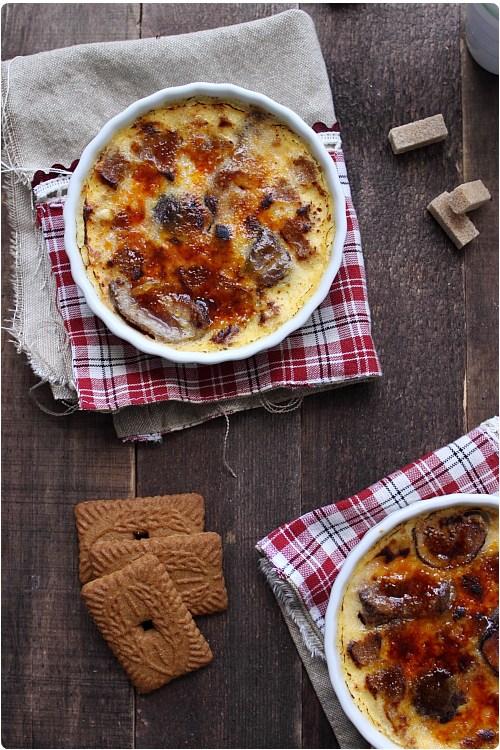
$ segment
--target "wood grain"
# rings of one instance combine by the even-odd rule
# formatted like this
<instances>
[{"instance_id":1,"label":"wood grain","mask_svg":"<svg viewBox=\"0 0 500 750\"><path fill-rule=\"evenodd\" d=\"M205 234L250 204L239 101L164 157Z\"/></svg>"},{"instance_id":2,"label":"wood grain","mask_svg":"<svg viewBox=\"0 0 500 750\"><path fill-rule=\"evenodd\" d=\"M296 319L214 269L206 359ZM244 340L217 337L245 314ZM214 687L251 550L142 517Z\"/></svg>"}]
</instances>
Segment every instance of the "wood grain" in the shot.
<instances>
[{"instance_id":1,"label":"wood grain","mask_svg":"<svg viewBox=\"0 0 500 750\"><path fill-rule=\"evenodd\" d=\"M206 530L218 531L223 537L224 567L229 598L228 613L195 619L214 651L214 662L206 669L170 684L167 689L148 696L137 696L136 747L261 747L300 747L300 664L271 592L258 572L254 543L279 522L298 515L300 507L300 414L296 412L282 417L256 411L231 417L227 459L239 477L233 480L221 463L225 422L220 419L190 430L189 442L181 432L167 436L161 446L137 446L137 494L194 490L202 493L206 501ZM156 720L159 713L165 717L163 723Z\"/></svg>"},{"instance_id":2,"label":"wood grain","mask_svg":"<svg viewBox=\"0 0 500 750\"><path fill-rule=\"evenodd\" d=\"M127 496L134 493L134 449L117 443L109 416L97 414L77 414L64 418L51 417L41 412L29 398L28 389L37 381L4 332L2 348L3 370L3 456L2 581L4 639L2 643L3 703L2 741L5 747L131 747L133 742L133 691L89 617L79 597L77 573L77 547L72 508L77 500L94 497ZM3 58L69 44L117 38L139 34L132 19L138 17L137 6L56 6L19 4L3 6ZM3 214L3 308L5 320L11 302L7 217Z\"/></svg>"},{"instance_id":3,"label":"wood grain","mask_svg":"<svg viewBox=\"0 0 500 750\"><path fill-rule=\"evenodd\" d=\"M270 590L258 573L254 542L277 525L319 505L348 495L419 455L442 444L494 412L497 398L497 263L498 241L497 175L498 81L479 69L460 46L460 13L458 5L303 5L316 24L330 78L343 136L347 165L363 238L375 337L384 370L384 380L307 398L300 412L272 416L261 409L232 417L227 458L239 476L234 480L222 466L224 419L168 436L162 445L125 446L117 442L108 415L76 414L61 420L42 414L26 396L35 379L4 334L2 350L4 368L3 407L3 744L7 747L333 747L338 745L297 655ZM207 528L223 535L229 606L227 613L196 619L216 655L210 666L136 702L128 682L88 616L78 596L77 551L71 508L78 499L198 490L206 496ZM245 3L217 4L20 4L3 6L3 59L71 44L189 32L249 20L284 10L292 4ZM477 176L485 181L495 200L476 215L481 236L466 250L458 253L424 209L437 193ZM389 127L443 111L451 135L444 143L394 158L386 140ZM11 304L7 234L4 230L3 319Z\"/></svg>"},{"instance_id":4,"label":"wood grain","mask_svg":"<svg viewBox=\"0 0 500 750\"><path fill-rule=\"evenodd\" d=\"M472 428L482 421L498 413L498 363L499 359L498 338L498 244L498 77L485 71L471 58L463 39L462 43L463 115L463 181L482 179L490 191L493 201L469 216L480 231L480 236L464 250L465 270L467 366L465 403L468 429ZM462 6L463 16L467 6Z\"/></svg>"},{"instance_id":5,"label":"wood grain","mask_svg":"<svg viewBox=\"0 0 500 750\"><path fill-rule=\"evenodd\" d=\"M298 4L284 3L216 3L163 4L157 3L144 3L142 11L141 36L146 37L186 33L250 21L277 13L293 7L298 7ZM199 80L203 80L203 71L201 69Z\"/></svg>"},{"instance_id":6,"label":"wood grain","mask_svg":"<svg viewBox=\"0 0 500 750\"><path fill-rule=\"evenodd\" d=\"M20 54L31 54L56 48L91 42L112 41L139 37L140 4L105 3L93 4L55 3L38 5L27 3L8 3L2 7L2 56L4 60Z\"/></svg>"},{"instance_id":7,"label":"wood grain","mask_svg":"<svg viewBox=\"0 0 500 750\"><path fill-rule=\"evenodd\" d=\"M79 600L76 564L77 548L72 509L77 500L94 496L127 495L132 491L132 451L117 444L108 419L102 415L79 415L60 420L43 414L28 398L27 392L34 379L10 343L4 352L3 465L9 469L3 472L3 614L9 642L4 641L3 662L4 707L3 742L6 747L128 747L132 740L132 691L109 651L99 637ZM24 701L9 689L14 682L25 687ZM106 701L107 713L95 711L100 700ZM114 729L109 731L109 715L115 715ZM89 717L82 737L82 720Z\"/></svg>"},{"instance_id":8,"label":"wood grain","mask_svg":"<svg viewBox=\"0 0 500 750\"><path fill-rule=\"evenodd\" d=\"M340 122L347 167L362 234L375 339L385 376L379 383L360 385L311 397L304 402L302 436L302 502L303 512L351 494L426 452L462 434L464 425L462 402L465 365L463 259L425 210L428 201L460 180L461 144L459 13L456 5L324 5L306 5L316 25L331 82L337 116ZM395 157L386 139L390 127L442 112L451 134L444 143ZM311 707L311 696L308 715L304 711L303 742L304 747L328 747L332 740L329 727Z\"/></svg>"},{"instance_id":9,"label":"wood grain","mask_svg":"<svg viewBox=\"0 0 500 750\"><path fill-rule=\"evenodd\" d=\"M417 456L459 435L464 427L462 403L465 368L463 255L457 252L424 208L432 197L460 180L461 140L459 14L455 5L381 5L360 6L307 6L316 23L331 80L354 200L357 208L365 256L374 335L384 373L382 381L314 396L305 402L303 425L304 509L354 492ZM395 157L388 146L387 133L391 126L442 111L451 133L445 142Z\"/></svg>"}]
</instances>

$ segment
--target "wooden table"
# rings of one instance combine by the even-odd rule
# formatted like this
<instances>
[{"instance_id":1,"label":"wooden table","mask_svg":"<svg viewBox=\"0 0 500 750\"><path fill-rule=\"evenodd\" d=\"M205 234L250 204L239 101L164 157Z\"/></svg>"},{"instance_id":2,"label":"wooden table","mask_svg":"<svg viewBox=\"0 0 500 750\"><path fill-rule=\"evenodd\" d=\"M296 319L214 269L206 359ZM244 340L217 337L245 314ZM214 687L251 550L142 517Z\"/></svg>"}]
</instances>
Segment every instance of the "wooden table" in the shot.
<instances>
[{"instance_id":1,"label":"wooden table","mask_svg":"<svg viewBox=\"0 0 500 750\"><path fill-rule=\"evenodd\" d=\"M364 243L374 334L385 374L381 381L309 397L297 412L273 416L260 409L233 417L227 455L238 476L235 481L221 466L223 424L221 419L168 437L161 445L122 445L116 438L108 415L78 413L60 420L43 414L27 396L36 379L6 337L3 352L3 744L8 747L245 747L336 747L336 742L305 674L272 595L257 570L254 542L275 526L321 504L347 496L426 451L445 444L497 410L497 373L498 143L498 79L477 67L466 51L459 5L306 5L302 7L314 18L330 77ZM203 618L200 625L217 655L212 666L145 697L135 695L80 602L76 570L77 551L72 512L74 503L84 498L134 496L193 489L201 491L207 499L207 526L223 534L230 607L226 615ZM3 7L3 59L79 43L180 33L253 19L291 7L279 4L10 5ZM465 180L482 178L495 199L475 216L481 236L459 253L424 209L431 198ZM391 126L442 111L451 134L445 143L395 158L388 149L386 135ZM8 246L4 246L4 317L11 304Z\"/></svg>"}]
</instances>

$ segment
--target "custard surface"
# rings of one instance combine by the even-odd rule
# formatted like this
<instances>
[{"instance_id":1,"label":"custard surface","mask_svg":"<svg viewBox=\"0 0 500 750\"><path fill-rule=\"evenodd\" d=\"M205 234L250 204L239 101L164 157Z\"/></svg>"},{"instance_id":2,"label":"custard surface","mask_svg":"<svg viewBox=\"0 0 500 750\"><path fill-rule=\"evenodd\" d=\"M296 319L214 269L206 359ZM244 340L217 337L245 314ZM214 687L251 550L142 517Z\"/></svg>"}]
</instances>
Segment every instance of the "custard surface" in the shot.
<instances>
[{"instance_id":1,"label":"custard surface","mask_svg":"<svg viewBox=\"0 0 500 750\"><path fill-rule=\"evenodd\" d=\"M490 508L481 509L486 526L471 531L469 554L460 556L458 532L450 542L450 528L455 532L459 527L457 522L444 519L441 529L430 512L419 527L428 537L416 536L415 528L419 517L408 520L380 540L358 563L347 585L339 612L338 647L348 688L357 706L380 732L404 748L497 747L498 741L498 513ZM449 536L443 541L453 565L447 567L449 559L439 553L440 532ZM472 511L471 506L453 508L456 519ZM416 547L422 537L435 547L429 554L425 546ZM430 566L425 559L437 564L445 567ZM484 542L480 545L484 528Z\"/></svg>"},{"instance_id":2,"label":"custard surface","mask_svg":"<svg viewBox=\"0 0 500 750\"><path fill-rule=\"evenodd\" d=\"M240 104L208 98L193 98L151 111L117 133L99 155L83 186L77 239L87 272L101 299L129 323L151 337L181 350L208 352L248 344L272 332L295 314L315 291L329 261L334 227L331 199L322 169L301 139L274 116Z\"/></svg>"}]
</instances>

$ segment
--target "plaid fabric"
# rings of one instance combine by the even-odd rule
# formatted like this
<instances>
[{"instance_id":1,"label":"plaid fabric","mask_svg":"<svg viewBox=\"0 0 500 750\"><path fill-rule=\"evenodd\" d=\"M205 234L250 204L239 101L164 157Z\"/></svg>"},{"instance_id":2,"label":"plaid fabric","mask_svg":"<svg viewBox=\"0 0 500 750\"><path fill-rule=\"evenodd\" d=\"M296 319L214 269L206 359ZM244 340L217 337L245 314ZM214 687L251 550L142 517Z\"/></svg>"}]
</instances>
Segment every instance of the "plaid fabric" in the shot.
<instances>
[{"instance_id":1,"label":"plaid fabric","mask_svg":"<svg viewBox=\"0 0 500 750\"><path fill-rule=\"evenodd\" d=\"M352 497L310 512L295 520L279 527L259 542L257 547L271 562L279 576L293 585L301 597L315 625L323 632L325 614L332 585L346 557L369 529L392 512L421 499L456 493L498 493L498 418L494 418L443 448L431 453L395 472Z\"/></svg>"},{"instance_id":2,"label":"plaid fabric","mask_svg":"<svg viewBox=\"0 0 500 750\"><path fill-rule=\"evenodd\" d=\"M353 206L342 152L337 150L330 154L336 165L347 200L347 232L342 265L327 298L304 326L276 347L245 361L224 363L216 366L180 365L141 352L109 332L102 322L90 311L71 276L69 262L64 246L63 202L61 198L37 203L37 214L47 246L56 282L58 303L71 344L74 380L81 409L100 410L116 410L129 405L140 405L167 400L176 400L200 403L256 394L282 387L289 388L353 382L382 375L372 337L364 265L357 217Z\"/></svg>"}]
</instances>

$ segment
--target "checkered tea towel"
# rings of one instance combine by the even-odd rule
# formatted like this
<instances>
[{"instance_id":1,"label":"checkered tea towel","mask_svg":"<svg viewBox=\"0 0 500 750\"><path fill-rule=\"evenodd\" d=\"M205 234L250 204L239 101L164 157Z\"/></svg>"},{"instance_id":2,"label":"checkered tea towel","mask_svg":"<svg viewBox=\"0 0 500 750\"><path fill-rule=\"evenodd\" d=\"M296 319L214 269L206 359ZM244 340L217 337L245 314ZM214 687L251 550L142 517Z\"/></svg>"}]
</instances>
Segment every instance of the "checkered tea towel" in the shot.
<instances>
[{"instance_id":1,"label":"checkered tea towel","mask_svg":"<svg viewBox=\"0 0 500 750\"><path fill-rule=\"evenodd\" d=\"M64 248L63 195L69 178L55 178L59 197L42 199L49 188L36 176L37 215L47 247L57 287L57 301L71 345L73 377L80 409L113 411L132 405L141 405L173 400L201 404L259 394L282 388L324 387L365 380L382 374L372 338L363 256L357 219L351 198L339 133L318 124L318 130L336 165L346 197L347 229L342 265L326 299L303 327L277 346L245 361L230 362L215 366L181 365L142 353L112 334L91 311L71 276L69 261Z\"/></svg>"},{"instance_id":2,"label":"checkered tea towel","mask_svg":"<svg viewBox=\"0 0 500 750\"><path fill-rule=\"evenodd\" d=\"M319 508L277 528L258 542L257 549L261 555L261 567L277 599L298 650L341 747L368 747L341 710L328 678L323 649L324 619L332 585L346 557L369 529L389 514L418 500L455 493L496 494L499 490L498 417L494 417L448 445L417 460L349 498Z\"/></svg>"}]
</instances>

